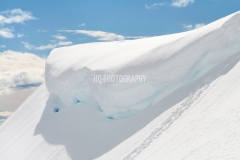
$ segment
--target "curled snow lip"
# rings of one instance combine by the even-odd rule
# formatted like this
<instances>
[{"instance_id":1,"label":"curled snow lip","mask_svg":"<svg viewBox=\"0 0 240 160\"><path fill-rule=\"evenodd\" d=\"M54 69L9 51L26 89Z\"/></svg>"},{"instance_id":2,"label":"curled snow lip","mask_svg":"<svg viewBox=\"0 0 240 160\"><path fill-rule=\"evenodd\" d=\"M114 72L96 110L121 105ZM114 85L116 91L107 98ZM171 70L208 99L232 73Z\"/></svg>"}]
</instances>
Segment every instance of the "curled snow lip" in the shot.
<instances>
[{"instance_id":1,"label":"curled snow lip","mask_svg":"<svg viewBox=\"0 0 240 160\"><path fill-rule=\"evenodd\" d=\"M114 119L118 119L130 117L147 108L150 107L163 98L180 87L197 79L209 71L218 64L226 59L230 56L240 51L240 13L235 13L199 29L188 32L163 36L149 38L122 42L110 42L83 44L55 49L51 53L47 60L46 66L45 77L46 85L51 94L56 94L66 107L70 107L77 103L94 104L98 104L99 108L105 116ZM106 83L104 84L94 83L94 75L146 75L146 83Z\"/></svg>"}]
</instances>

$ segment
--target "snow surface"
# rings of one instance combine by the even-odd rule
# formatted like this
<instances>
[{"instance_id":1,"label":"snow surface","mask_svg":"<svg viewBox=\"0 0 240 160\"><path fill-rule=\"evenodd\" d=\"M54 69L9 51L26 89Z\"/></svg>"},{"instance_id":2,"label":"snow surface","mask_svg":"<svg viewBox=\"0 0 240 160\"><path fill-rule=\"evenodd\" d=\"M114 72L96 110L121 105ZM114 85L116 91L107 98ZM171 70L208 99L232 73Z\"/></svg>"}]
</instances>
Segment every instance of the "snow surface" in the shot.
<instances>
[{"instance_id":1,"label":"snow surface","mask_svg":"<svg viewBox=\"0 0 240 160\"><path fill-rule=\"evenodd\" d=\"M70 107L79 102L88 104L94 101L100 105L98 110L102 110L104 115L109 118L118 119L129 117L153 105L168 94L182 86L200 77L222 61L228 57L238 52L239 50L240 39L239 35L240 31L239 24L240 16L238 12L202 28L188 32L164 36L119 42L110 42L83 44L53 50L47 60L45 76L46 78L46 85L50 93L56 94L64 104L65 106ZM94 75L146 75L146 82L144 83L94 83Z\"/></svg>"},{"instance_id":2,"label":"snow surface","mask_svg":"<svg viewBox=\"0 0 240 160\"><path fill-rule=\"evenodd\" d=\"M0 159L7 160L33 160L54 159L65 160L72 159L76 160L109 159L141 159L145 160L166 159L239 159L240 155L240 73L240 11L197 30L176 34L130 41L84 44L56 49L53 50L47 60L45 76L46 80L0 127ZM128 74L132 75L147 74L147 83L131 84L127 83L107 84L100 84L92 82L94 74Z\"/></svg>"}]
</instances>

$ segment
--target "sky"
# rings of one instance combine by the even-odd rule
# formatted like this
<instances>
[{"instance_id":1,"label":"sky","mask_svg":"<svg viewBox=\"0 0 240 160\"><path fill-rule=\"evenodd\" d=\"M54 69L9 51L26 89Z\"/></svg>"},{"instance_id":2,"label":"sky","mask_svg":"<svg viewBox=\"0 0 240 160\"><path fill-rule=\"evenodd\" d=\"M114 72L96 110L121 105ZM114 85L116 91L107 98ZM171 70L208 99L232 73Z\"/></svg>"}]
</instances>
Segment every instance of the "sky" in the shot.
<instances>
[{"instance_id":1,"label":"sky","mask_svg":"<svg viewBox=\"0 0 240 160\"><path fill-rule=\"evenodd\" d=\"M170 34L196 29L208 24L221 18L240 10L240 0L123 0L119 1L101 0L69 0L53 0L49 1L45 0L1 0L0 5L0 115L12 112L16 107L20 105L25 98L38 86L44 81L44 69L46 58L53 48L83 43L111 41L121 41L140 38ZM10 101L10 99L15 99L15 101Z\"/></svg>"},{"instance_id":2,"label":"sky","mask_svg":"<svg viewBox=\"0 0 240 160\"><path fill-rule=\"evenodd\" d=\"M12 50L20 52L31 52L43 57L47 57L53 48L69 45L100 41L107 41L140 38L152 36L156 36L181 32L203 26L218 19L240 10L240 0L127 0L115 1L105 0L97 1L81 0L61 1L53 0L49 1L43 0L1 0L0 4L0 52L7 50Z\"/></svg>"}]
</instances>

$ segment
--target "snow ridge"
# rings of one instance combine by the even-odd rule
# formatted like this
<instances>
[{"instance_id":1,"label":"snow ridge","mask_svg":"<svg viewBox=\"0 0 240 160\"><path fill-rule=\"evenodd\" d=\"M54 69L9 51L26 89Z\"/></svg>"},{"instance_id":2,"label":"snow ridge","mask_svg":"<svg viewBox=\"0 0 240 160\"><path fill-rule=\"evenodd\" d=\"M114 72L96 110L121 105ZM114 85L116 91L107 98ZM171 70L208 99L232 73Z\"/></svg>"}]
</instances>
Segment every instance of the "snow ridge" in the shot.
<instances>
[{"instance_id":1,"label":"snow ridge","mask_svg":"<svg viewBox=\"0 0 240 160\"><path fill-rule=\"evenodd\" d=\"M51 53L47 60L45 75L47 88L52 93L57 95L66 107L70 107L78 103L89 104L93 103L98 105L97 109L102 111L105 116L114 119L120 119L130 117L151 106L175 90L188 83L200 77L209 71L218 64L239 51L240 37L239 38L240 30L240 14L237 12L199 29L183 33L123 42L113 42L86 44L82 44L64 48L54 49ZM146 83L94 83L94 75L99 75L103 76L108 74L113 75L146 75Z\"/></svg>"}]
</instances>

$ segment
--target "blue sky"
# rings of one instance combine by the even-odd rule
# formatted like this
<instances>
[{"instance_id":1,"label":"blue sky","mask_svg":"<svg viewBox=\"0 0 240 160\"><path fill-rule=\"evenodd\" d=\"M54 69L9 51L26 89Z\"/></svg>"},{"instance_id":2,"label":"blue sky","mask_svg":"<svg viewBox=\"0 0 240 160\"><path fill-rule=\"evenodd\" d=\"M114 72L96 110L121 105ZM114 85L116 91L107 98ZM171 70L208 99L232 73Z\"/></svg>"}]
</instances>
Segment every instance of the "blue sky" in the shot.
<instances>
[{"instance_id":1,"label":"blue sky","mask_svg":"<svg viewBox=\"0 0 240 160\"><path fill-rule=\"evenodd\" d=\"M11 50L21 52L29 52L46 57L53 48L68 45L91 42L130 39L168 34L194 29L196 27L200 27L218 19L240 10L240 0L125 0L117 1L103 0L99 1L79 0L64 1L54 0L49 1L45 0L1 0L0 5L0 52L7 50Z\"/></svg>"},{"instance_id":2,"label":"blue sky","mask_svg":"<svg viewBox=\"0 0 240 160\"><path fill-rule=\"evenodd\" d=\"M1 116L6 118L34 91L35 87L44 82L45 57L47 57L53 48L83 43L132 39L169 34L190 30L201 27L207 24L240 10L240 0L120 0L122 1L98 0L93 1L87 0L48 0L1 0L0 3L0 123L2 123Z\"/></svg>"}]
</instances>

